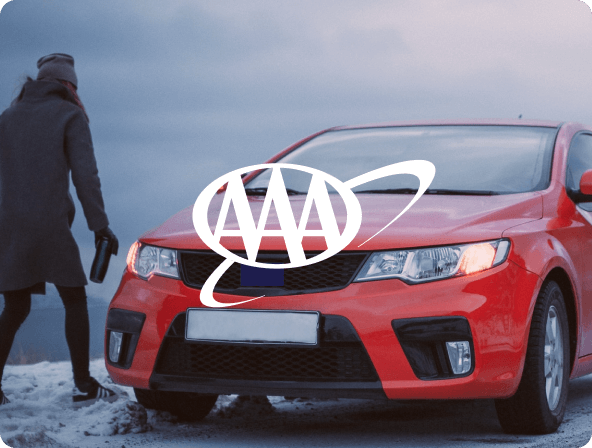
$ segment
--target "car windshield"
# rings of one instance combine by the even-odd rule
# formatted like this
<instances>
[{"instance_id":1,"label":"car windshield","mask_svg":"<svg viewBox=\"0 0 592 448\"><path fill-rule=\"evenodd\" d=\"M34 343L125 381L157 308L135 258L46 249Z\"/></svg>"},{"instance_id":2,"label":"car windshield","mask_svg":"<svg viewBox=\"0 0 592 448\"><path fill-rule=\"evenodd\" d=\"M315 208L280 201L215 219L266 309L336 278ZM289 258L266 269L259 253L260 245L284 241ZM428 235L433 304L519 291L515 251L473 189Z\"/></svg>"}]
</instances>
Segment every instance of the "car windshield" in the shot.
<instances>
[{"instance_id":1,"label":"car windshield","mask_svg":"<svg viewBox=\"0 0 592 448\"><path fill-rule=\"evenodd\" d=\"M557 128L518 126L473 126L431 126L391 127L329 131L316 137L285 156L277 162L301 165L318 169L334 176L344 182L365 173L387 165L410 160L428 160L436 166L436 174L427 194L474 194L481 195L519 193L544 189L549 185L553 145ZM390 176L357 186L353 192L382 193L413 193L419 187L419 179L412 175L405 174ZM294 194L307 193L311 178L310 174L294 170L282 169L282 174L287 188ZM272 170L264 170L246 185L249 194L264 194Z\"/></svg>"}]
</instances>

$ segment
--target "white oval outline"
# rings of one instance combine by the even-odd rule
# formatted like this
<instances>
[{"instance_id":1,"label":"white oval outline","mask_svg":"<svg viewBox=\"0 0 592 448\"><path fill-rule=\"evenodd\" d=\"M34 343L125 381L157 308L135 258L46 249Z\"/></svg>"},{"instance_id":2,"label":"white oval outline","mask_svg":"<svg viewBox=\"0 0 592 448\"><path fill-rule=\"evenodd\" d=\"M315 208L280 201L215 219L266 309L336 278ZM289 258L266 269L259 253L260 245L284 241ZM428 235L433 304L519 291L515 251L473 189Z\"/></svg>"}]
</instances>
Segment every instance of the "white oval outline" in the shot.
<instances>
[{"instance_id":1,"label":"white oval outline","mask_svg":"<svg viewBox=\"0 0 592 448\"><path fill-rule=\"evenodd\" d=\"M414 197L410 202L397 216L371 237L357 247L360 247L374 237L383 231L406 212L425 192L431 183L435 175L435 167L431 162L423 160L413 160L393 164L377 169L351 179L345 183L349 188L351 193L351 188L388 175L405 174L412 174L419 178L420 182L420 186ZM261 296L237 302L229 303L218 302L213 295L215 286L221 277L234 262L230 259L226 259L214 271L207 279L200 292L200 300L204 306L215 308L220 308L233 306L243 304L266 296ZM205 222L208 230L207 213L213 194L207 205ZM197 200L193 213L194 220L197 207ZM323 173L330 177L327 173Z\"/></svg>"},{"instance_id":2,"label":"white oval outline","mask_svg":"<svg viewBox=\"0 0 592 448\"><path fill-rule=\"evenodd\" d=\"M225 258L244 265L269 269L286 269L310 265L324 260L336 254L348 245L355 237L361 225L362 217L361 206L353 191L343 182L331 175L320 170L304 166L284 163L265 163L237 169L223 175L211 182L199 195L194 205L192 217L194 227L198 235L209 248ZM267 168L284 168L307 172L313 175L319 175L336 190L345 203L347 216L344 230L339 237L340 243L332 249L328 249L320 254L307 260L303 263L269 264L248 260L232 253L215 240L208 222L208 214L209 206L214 196L223 185L228 182L226 179L232 176Z\"/></svg>"}]
</instances>

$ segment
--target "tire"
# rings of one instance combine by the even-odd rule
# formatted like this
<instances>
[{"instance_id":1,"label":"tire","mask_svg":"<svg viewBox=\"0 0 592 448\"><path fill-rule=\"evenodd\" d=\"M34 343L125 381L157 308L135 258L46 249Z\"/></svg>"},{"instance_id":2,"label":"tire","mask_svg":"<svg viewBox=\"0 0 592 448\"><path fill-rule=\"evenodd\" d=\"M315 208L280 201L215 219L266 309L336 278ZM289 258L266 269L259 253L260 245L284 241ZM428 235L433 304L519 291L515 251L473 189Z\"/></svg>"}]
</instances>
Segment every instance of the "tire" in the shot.
<instances>
[{"instance_id":1,"label":"tire","mask_svg":"<svg viewBox=\"0 0 592 448\"><path fill-rule=\"evenodd\" d=\"M134 388L137 401L146 408L157 410L167 411L179 418L179 420L192 422L201 420L207 416L217 401L218 395L212 394L189 393L183 392L150 390Z\"/></svg>"},{"instance_id":2,"label":"tire","mask_svg":"<svg viewBox=\"0 0 592 448\"><path fill-rule=\"evenodd\" d=\"M548 434L556 431L563 419L567 402L570 359L568 320L562 292L559 286L553 281L549 281L543 287L537 299L532 320L523 374L516 394L508 399L496 399L495 405L499 421L504 431L510 434ZM546 358L545 352L550 353Z\"/></svg>"}]
</instances>

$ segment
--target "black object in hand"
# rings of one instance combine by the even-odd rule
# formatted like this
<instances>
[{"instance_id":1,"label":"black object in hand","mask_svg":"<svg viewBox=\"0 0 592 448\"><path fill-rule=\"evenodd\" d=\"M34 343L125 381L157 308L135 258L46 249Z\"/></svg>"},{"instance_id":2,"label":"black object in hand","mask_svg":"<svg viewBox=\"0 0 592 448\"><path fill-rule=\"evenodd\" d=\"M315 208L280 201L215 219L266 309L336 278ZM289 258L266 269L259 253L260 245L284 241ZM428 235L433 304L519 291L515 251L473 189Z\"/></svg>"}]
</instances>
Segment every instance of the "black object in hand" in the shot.
<instances>
[{"instance_id":1,"label":"black object in hand","mask_svg":"<svg viewBox=\"0 0 592 448\"><path fill-rule=\"evenodd\" d=\"M98 247L99 242L101 238L108 238L111 242L111 252L113 255L117 255L119 243L117 238L110 228L108 226L98 231L95 231L95 247Z\"/></svg>"},{"instance_id":2,"label":"black object in hand","mask_svg":"<svg viewBox=\"0 0 592 448\"><path fill-rule=\"evenodd\" d=\"M90 275L90 280L96 283L102 283L105 277L108 267L111 255L113 251L113 241L106 237L100 237L97 243L95 256L92 265Z\"/></svg>"},{"instance_id":3,"label":"black object in hand","mask_svg":"<svg viewBox=\"0 0 592 448\"><path fill-rule=\"evenodd\" d=\"M108 226L95 232L95 240L96 252L91 269L90 280L96 283L102 283L105 277L108 267L111 255L117 255L119 243L115 235Z\"/></svg>"}]
</instances>

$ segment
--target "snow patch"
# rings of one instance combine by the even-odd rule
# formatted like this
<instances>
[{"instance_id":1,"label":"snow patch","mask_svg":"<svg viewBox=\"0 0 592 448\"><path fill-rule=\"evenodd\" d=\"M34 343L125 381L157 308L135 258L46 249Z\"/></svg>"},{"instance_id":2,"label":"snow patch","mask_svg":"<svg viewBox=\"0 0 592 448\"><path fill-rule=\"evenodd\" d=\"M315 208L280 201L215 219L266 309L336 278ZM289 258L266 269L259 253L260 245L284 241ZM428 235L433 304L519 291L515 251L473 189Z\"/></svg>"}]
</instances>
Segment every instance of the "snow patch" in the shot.
<instances>
[{"instance_id":1,"label":"snow patch","mask_svg":"<svg viewBox=\"0 0 592 448\"><path fill-rule=\"evenodd\" d=\"M101 383L120 392L120 399L113 403L97 402L85 408L76 409L72 407L71 395L73 386L70 362L65 362L6 367L3 387L11 403L0 407L0 448L49 447L65 448L130 447L156 448L167 447L199 447L224 448L241 446L274 447L324 446L328 447L347 446L442 446L454 448L497 447L583 446L590 438L592 375L571 381L572 392L564 424L556 434L530 438L501 435L492 401L442 402L421 402L413 403L347 399L335 400L295 397L220 396L211 414L202 421L192 423L182 422L166 411L146 410L135 402L133 388L114 386L109 378L103 360L91 362L91 374Z\"/></svg>"},{"instance_id":2,"label":"snow patch","mask_svg":"<svg viewBox=\"0 0 592 448\"><path fill-rule=\"evenodd\" d=\"M108 376L103 360L91 361L91 374L102 384L117 391L120 395L119 399L113 403L99 401L87 407L77 409L72 406L72 394L73 384L70 361L54 363L44 362L32 365L14 366L6 366L3 382L3 390L11 402L0 409L0 435L7 445L13 448L39 446L57 447L72 446L72 441L84 439L89 436L109 436L145 432L151 430L146 411L143 406L128 398L133 389L115 386Z\"/></svg>"},{"instance_id":3,"label":"snow patch","mask_svg":"<svg viewBox=\"0 0 592 448\"><path fill-rule=\"evenodd\" d=\"M6 440L7 445L12 448L29 447L66 447L66 446L49 437L43 430L22 433L15 436Z\"/></svg>"},{"instance_id":4,"label":"snow patch","mask_svg":"<svg viewBox=\"0 0 592 448\"><path fill-rule=\"evenodd\" d=\"M241 395L239 396L220 396L216 404L216 408L212 411L212 414L219 417L228 418L242 417L243 418L255 418L273 413L275 408L266 396L253 396Z\"/></svg>"},{"instance_id":5,"label":"snow patch","mask_svg":"<svg viewBox=\"0 0 592 448\"><path fill-rule=\"evenodd\" d=\"M104 402L97 402L92 406L85 409L83 413L87 421L94 421L96 413L103 413L107 420L92 424L83 434L90 436L111 436L119 434L138 433L144 433L152 428L147 422L147 413L145 408L138 403L129 400L123 401L118 401L113 404Z\"/></svg>"}]
</instances>

